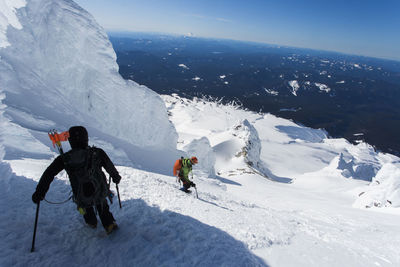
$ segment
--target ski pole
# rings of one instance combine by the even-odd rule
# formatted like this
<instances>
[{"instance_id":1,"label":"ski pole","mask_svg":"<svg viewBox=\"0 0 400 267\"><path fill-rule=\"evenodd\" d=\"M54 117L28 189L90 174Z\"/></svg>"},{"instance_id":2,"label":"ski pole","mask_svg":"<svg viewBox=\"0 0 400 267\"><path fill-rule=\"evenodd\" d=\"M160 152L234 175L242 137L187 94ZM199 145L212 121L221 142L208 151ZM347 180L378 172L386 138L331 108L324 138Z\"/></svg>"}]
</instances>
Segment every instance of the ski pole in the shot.
<instances>
[{"instance_id":1,"label":"ski pole","mask_svg":"<svg viewBox=\"0 0 400 267\"><path fill-rule=\"evenodd\" d=\"M198 187L194 186L196 193L196 194L198 200L198 195L197 188ZM193 174L193 172L191 172L192 181L194 179Z\"/></svg>"},{"instance_id":2,"label":"ski pole","mask_svg":"<svg viewBox=\"0 0 400 267\"><path fill-rule=\"evenodd\" d=\"M118 184L116 184L116 191L117 189L118 198L120 209L122 209L122 207L120 197L119 191Z\"/></svg>"},{"instance_id":3,"label":"ski pole","mask_svg":"<svg viewBox=\"0 0 400 267\"><path fill-rule=\"evenodd\" d=\"M40 202L38 202L37 204L36 213L36 217L35 219L34 230L32 244L31 252L34 252L35 239L36 235L37 226L39 211Z\"/></svg>"}]
</instances>

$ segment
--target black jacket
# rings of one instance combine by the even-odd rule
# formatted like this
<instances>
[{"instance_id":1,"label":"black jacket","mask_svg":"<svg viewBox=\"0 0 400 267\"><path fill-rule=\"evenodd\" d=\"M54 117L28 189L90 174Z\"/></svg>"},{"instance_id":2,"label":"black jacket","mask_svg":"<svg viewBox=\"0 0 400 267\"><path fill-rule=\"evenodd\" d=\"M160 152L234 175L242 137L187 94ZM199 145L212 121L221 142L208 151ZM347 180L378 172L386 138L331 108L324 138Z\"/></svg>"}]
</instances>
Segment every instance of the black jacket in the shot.
<instances>
[{"instance_id":1,"label":"black jacket","mask_svg":"<svg viewBox=\"0 0 400 267\"><path fill-rule=\"evenodd\" d=\"M53 181L55 176L60 172L65 169L64 162L62 156L60 155L53 161L45 171L41 177L39 182L36 188L36 192L41 196L44 197L46 194L52 181ZM107 172L112 178L114 182L119 182L121 178L113 163L111 161L107 155L102 149L98 148L93 148L97 150L100 160L100 164ZM74 150L75 148L74 148L66 153L67 154Z\"/></svg>"}]
</instances>

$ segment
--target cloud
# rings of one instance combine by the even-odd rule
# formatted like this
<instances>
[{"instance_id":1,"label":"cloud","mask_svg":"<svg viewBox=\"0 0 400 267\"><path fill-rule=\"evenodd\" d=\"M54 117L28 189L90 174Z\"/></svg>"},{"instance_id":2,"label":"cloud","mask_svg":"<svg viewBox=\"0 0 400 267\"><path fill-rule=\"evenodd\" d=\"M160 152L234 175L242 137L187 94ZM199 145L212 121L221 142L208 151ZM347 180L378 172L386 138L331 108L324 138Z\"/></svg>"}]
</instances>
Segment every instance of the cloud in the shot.
<instances>
[{"instance_id":1,"label":"cloud","mask_svg":"<svg viewBox=\"0 0 400 267\"><path fill-rule=\"evenodd\" d=\"M233 21L231 20L219 17L218 18L212 17L207 16L199 14L186 14L183 16L190 17L191 17L199 19L210 20L214 20L227 23L233 23Z\"/></svg>"},{"instance_id":2,"label":"cloud","mask_svg":"<svg viewBox=\"0 0 400 267\"><path fill-rule=\"evenodd\" d=\"M222 18L216 18L216 20L223 22L229 23L233 23L233 21L228 19Z\"/></svg>"},{"instance_id":3,"label":"cloud","mask_svg":"<svg viewBox=\"0 0 400 267\"><path fill-rule=\"evenodd\" d=\"M202 19L206 19L207 17L203 15L195 14L185 14L185 16L190 17L192 17Z\"/></svg>"}]
</instances>

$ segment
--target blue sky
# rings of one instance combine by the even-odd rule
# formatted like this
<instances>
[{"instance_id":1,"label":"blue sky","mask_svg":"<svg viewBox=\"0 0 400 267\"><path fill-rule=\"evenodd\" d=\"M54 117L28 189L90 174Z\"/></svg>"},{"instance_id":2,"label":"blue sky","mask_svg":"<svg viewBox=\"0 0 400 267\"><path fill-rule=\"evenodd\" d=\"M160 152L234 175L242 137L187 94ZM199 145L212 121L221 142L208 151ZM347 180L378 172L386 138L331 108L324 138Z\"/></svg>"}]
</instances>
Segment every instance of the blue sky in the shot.
<instances>
[{"instance_id":1,"label":"blue sky","mask_svg":"<svg viewBox=\"0 0 400 267\"><path fill-rule=\"evenodd\" d=\"M400 60L400 0L258 0L194 0L74 0L80 5L90 12L107 31L118 30L183 34L191 33L199 37L209 37L261 42L282 45L335 51L353 54L377 57Z\"/></svg>"}]
</instances>

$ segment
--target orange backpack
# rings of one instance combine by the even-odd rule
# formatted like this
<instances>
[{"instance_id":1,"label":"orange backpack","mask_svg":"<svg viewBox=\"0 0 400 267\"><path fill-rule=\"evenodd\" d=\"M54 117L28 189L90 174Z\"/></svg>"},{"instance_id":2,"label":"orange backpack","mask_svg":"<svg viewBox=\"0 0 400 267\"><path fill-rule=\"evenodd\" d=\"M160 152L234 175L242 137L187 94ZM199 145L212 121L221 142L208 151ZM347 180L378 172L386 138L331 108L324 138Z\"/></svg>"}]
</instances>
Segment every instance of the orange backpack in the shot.
<instances>
[{"instance_id":1,"label":"orange backpack","mask_svg":"<svg viewBox=\"0 0 400 267\"><path fill-rule=\"evenodd\" d=\"M183 156L181 159L176 160L176 161L173 168L173 175L176 176L178 175L179 171L182 167L182 160Z\"/></svg>"}]
</instances>

